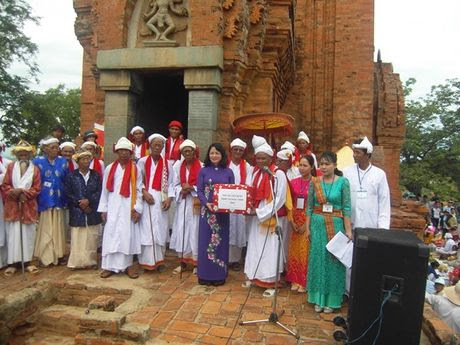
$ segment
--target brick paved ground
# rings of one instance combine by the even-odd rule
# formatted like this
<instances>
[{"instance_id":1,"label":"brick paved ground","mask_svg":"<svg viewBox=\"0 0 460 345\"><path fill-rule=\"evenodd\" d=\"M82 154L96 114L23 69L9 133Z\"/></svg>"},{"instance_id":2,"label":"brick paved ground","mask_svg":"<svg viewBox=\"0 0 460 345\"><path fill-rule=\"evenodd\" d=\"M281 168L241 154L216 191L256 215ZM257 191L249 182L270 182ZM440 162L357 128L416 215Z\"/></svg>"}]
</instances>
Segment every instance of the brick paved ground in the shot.
<instances>
[{"instance_id":1,"label":"brick paved ground","mask_svg":"<svg viewBox=\"0 0 460 345\"><path fill-rule=\"evenodd\" d=\"M71 271L64 267L55 267L44 269L36 276L27 275L26 281L18 274L9 280L0 277L0 302L8 295L38 281L48 279L58 286L69 284L90 284L103 287L126 288L138 291L142 298L136 302L136 298L132 297L127 302L138 311L128 312L125 324L136 325L150 325L150 339L146 344L211 344L215 345L226 344L248 291L240 285L245 278L242 272L231 272L225 285L217 287L198 286L196 277L190 271L184 272L182 280L171 272L176 266L174 254L167 252L167 269L164 273L152 272L144 273L138 280L131 280L124 274L116 275L104 280L98 277L99 271L93 270ZM282 323L299 332L301 338L298 344L337 344L332 337L332 333L335 328L331 320L336 314L328 315L315 313L312 306L305 302L306 294L293 293L286 287L281 290L278 300L280 309L285 309L285 314L281 319ZM237 326L229 344L238 345L248 344L285 345L297 343L294 337L287 335L285 331L271 324L260 324L248 326ZM39 326L33 337L28 339L27 344L43 345L48 344L112 344L99 339L89 340L73 336L54 334L54 329L43 331ZM263 289L253 288L249 298L242 312L242 320L266 319L272 309L272 299L262 297ZM19 344L25 339L18 337L14 344ZM65 317L56 315L56 322ZM128 341L115 344L133 344Z\"/></svg>"}]
</instances>

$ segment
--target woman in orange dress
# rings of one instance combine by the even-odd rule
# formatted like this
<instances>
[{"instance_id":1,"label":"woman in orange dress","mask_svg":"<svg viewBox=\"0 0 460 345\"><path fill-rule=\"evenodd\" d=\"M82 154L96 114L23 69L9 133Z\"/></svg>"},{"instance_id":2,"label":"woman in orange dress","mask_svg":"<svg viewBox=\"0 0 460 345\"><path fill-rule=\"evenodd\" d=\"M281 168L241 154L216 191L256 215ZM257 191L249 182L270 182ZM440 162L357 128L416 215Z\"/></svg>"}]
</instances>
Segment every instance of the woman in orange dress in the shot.
<instances>
[{"instance_id":1,"label":"woman in orange dress","mask_svg":"<svg viewBox=\"0 0 460 345\"><path fill-rule=\"evenodd\" d=\"M289 252L287 268L286 280L290 282L292 291L305 292L308 261L309 244L305 226L306 216L306 209L311 178L312 176L316 176L316 170L314 167L314 161L313 157L309 155L305 155L300 158L299 167L300 176L290 181L292 197L293 197L293 220L292 224L293 230L289 245Z\"/></svg>"}]
</instances>

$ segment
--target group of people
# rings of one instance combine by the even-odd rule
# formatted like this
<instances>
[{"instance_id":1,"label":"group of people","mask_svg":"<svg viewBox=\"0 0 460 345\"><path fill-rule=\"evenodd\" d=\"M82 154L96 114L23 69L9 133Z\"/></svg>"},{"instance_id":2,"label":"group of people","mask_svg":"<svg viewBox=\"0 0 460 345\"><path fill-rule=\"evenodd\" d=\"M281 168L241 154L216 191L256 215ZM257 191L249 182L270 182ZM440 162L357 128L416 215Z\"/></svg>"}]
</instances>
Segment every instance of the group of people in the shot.
<instances>
[{"instance_id":1,"label":"group of people","mask_svg":"<svg viewBox=\"0 0 460 345\"><path fill-rule=\"evenodd\" d=\"M167 245L177 253L179 264L172 272L177 274L189 268L197 275L199 284L217 286L225 283L229 269L240 270L244 260L245 287L256 285L264 288L264 297L273 296L275 283L283 272L293 291L308 292L308 302L313 303L316 311L329 313L341 306L343 296L349 285L349 271L326 250L326 243L340 231L351 239L353 228L363 227L388 229L390 224L390 195L385 173L371 163L373 147L367 137L356 140L353 145L355 164L340 172L337 168L337 154L326 151L317 158L311 151L311 143L306 133L300 131L295 144L287 140L277 152L263 137L254 135L252 139L253 159L245 160L249 149L245 141L236 137L230 144L229 153L221 143L212 143L207 150L204 161L200 161L197 146L193 141L182 137L182 123L173 120L169 125L169 138L157 133L146 137L144 129L137 125L114 145L116 160L106 167L98 157L97 135L92 130L85 133L83 142L78 151L72 142L61 142L57 135L44 139L41 143L42 156L34 157L34 147L22 140L12 150L18 160L14 162L0 161L1 187L5 205L3 212L5 235L0 247L7 255L5 275L13 275L19 262L26 262L28 271L35 272L39 269L30 263L33 257L37 257L42 266L65 264L66 218L70 227L71 245L67 266L73 268L96 266L99 238L102 232L102 279L124 271L132 278L140 276L136 260L144 270L164 271L164 258ZM245 214L215 212L213 187L217 184L235 184L249 186L253 204ZM276 254L280 245L279 263ZM277 222L281 231L277 234Z\"/></svg>"}]
</instances>

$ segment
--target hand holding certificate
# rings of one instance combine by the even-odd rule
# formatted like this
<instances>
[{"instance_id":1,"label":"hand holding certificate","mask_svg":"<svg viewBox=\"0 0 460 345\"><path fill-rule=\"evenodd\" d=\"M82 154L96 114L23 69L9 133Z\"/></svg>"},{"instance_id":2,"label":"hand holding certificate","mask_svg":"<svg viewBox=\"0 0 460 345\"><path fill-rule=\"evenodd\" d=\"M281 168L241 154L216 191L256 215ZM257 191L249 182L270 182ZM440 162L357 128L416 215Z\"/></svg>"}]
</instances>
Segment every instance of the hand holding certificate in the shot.
<instances>
[{"instance_id":1,"label":"hand holding certificate","mask_svg":"<svg viewBox=\"0 0 460 345\"><path fill-rule=\"evenodd\" d=\"M251 210L252 206L251 187L246 185L228 184L214 184L214 212L225 213L230 213L249 214Z\"/></svg>"},{"instance_id":2,"label":"hand holding certificate","mask_svg":"<svg viewBox=\"0 0 460 345\"><path fill-rule=\"evenodd\" d=\"M339 231L328 243L326 246L326 249L348 268L351 268L352 264L353 252L353 243L346 235Z\"/></svg>"}]
</instances>

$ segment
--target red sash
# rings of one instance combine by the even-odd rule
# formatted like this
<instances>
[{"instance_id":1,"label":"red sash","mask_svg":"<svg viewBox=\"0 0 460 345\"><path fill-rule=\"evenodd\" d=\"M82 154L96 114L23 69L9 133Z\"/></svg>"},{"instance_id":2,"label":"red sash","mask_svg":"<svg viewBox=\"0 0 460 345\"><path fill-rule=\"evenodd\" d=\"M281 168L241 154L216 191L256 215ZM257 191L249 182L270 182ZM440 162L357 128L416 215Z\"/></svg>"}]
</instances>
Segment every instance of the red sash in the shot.
<instances>
[{"instance_id":1,"label":"red sash","mask_svg":"<svg viewBox=\"0 0 460 345\"><path fill-rule=\"evenodd\" d=\"M242 158L239 165L240 175L240 184L246 184L247 173L246 170L246 161L243 159ZM229 166L231 161L231 156L228 164L227 167Z\"/></svg>"},{"instance_id":2,"label":"red sash","mask_svg":"<svg viewBox=\"0 0 460 345\"><path fill-rule=\"evenodd\" d=\"M97 172L101 177L102 179L103 177L102 167L99 160L100 159L94 158L93 161L94 162L93 165L93 170Z\"/></svg>"},{"instance_id":3,"label":"red sash","mask_svg":"<svg viewBox=\"0 0 460 345\"><path fill-rule=\"evenodd\" d=\"M175 161L180 159L180 150L179 148L182 143L185 140L181 137L177 138L174 143L173 147L171 152L171 141L174 140L170 137L166 140L165 155L166 160L173 160Z\"/></svg>"},{"instance_id":4,"label":"red sash","mask_svg":"<svg viewBox=\"0 0 460 345\"><path fill-rule=\"evenodd\" d=\"M119 194L127 198L130 196L130 182L133 183L133 181L137 175L137 168L135 164L131 160L126 164L124 172L122 183ZM114 192L114 176L119 163L120 162L116 161L112 164L107 181L106 187L109 192ZM134 170L134 177L131 181L131 176L133 173ZM135 193L135 188L134 191Z\"/></svg>"},{"instance_id":5,"label":"red sash","mask_svg":"<svg viewBox=\"0 0 460 345\"><path fill-rule=\"evenodd\" d=\"M196 158L195 158L192 163L189 174L188 179L186 179L186 163L185 159L181 164L180 169L180 181L181 185L187 183L190 185L196 185L199 172L201 168L201 166L200 161Z\"/></svg>"},{"instance_id":6,"label":"red sash","mask_svg":"<svg viewBox=\"0 0 460 345\"><path fill-rule=\"evenodd\" d=\"M271 198L271 192L269 174L265 173L257 167L256 169L253 184L254 197L253 198L255 202L255 207L257 208L261 201L267 199ZM273 163L269 168L273 173L276 168ZM258 183L260 179L260 184Z\"/></svg>"},{"instance_id":7,"label":"red sash","mask_svg":"<svg viewBox=\"0 0 460 345\"><path fill-rule=\"evenodd\" d=\"M168 168L168 164L164 163L163 157L160 156L160 158L156 166L155 172L152 184L152 189L159 191L162 191L163 168L167 169L166 170L166 178L167 180ZM149 155L145 163L145 183L146 189L148 185L150 180L150 175L151 167L153 163L153 158Z\"/></svg>"}]
</instances>

